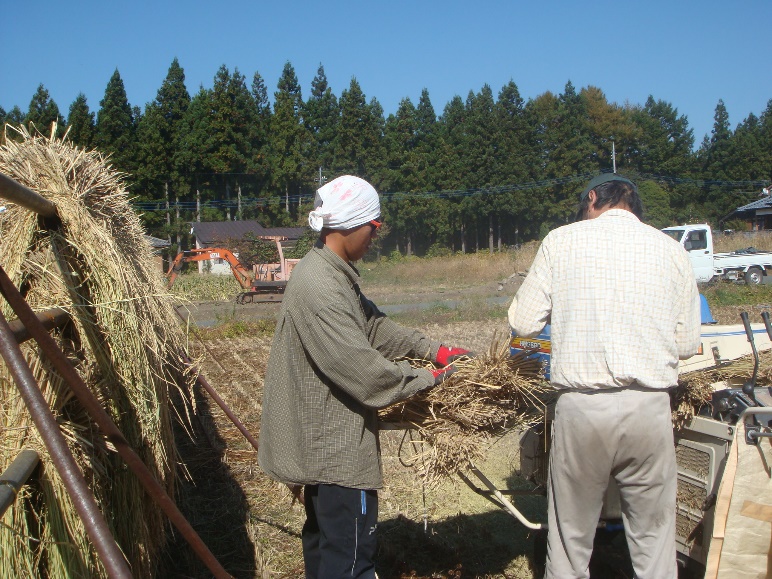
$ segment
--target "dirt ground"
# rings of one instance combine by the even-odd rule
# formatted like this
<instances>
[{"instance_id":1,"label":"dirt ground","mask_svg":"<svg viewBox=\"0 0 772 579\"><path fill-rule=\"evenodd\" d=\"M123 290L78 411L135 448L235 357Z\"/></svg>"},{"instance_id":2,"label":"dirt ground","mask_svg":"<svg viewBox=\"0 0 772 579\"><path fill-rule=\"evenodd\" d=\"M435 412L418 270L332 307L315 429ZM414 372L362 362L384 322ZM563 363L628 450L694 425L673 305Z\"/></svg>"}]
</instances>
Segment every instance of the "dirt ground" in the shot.
<instances>
[{"instance_id":1,"label":"dirt ground","mask_svg":"<svg viewBox=\"0 0 772 579\"><path fill-rule=\"evenodd\" d=\"M385 484L380 493L378 573L380 577L499 577L531 579L536 569L535 546L543 544L543 533L529 529L456 477L433 488L424 487L416 472L402 464L408 445L403 431L384 431L381 436ZM182 444L182 458L190 474L180 490L182 508L217 558L234 577L304 577L300 536L304 515L301 505L293 502L286 488L269 480L259 469L254 449L207 393L199 389L191 423L195 441ZM237 305L228 301L190 305L189 353L201 361L204 376L250 433L257 435L260 421L262 386L271 337L267 335L200 341L192 324L207 326L226 320L252 321L276 316L279 304ZM487 350L496 339L505 339L509 328L505 319L488 322L430 323L418 327L430 337L478 351ZM499 489L534 490L534 486L519 477L519 433L511 431L493 442L480 469ZM419 290L403 295L369 295L382 307L409 305L418 307L468 298L509 302L519 282L482 287L459 296L442 290L431 293ZM170 576L207 577L208 573L180 541L166 567ZM515 500L531 522L546 523L546 501L537 488L536 494ZM614 545L613 551L602 557L604 566L593 577L625 577L624 562L619 561L619 547Z\"/></svg>"}]
</instances>

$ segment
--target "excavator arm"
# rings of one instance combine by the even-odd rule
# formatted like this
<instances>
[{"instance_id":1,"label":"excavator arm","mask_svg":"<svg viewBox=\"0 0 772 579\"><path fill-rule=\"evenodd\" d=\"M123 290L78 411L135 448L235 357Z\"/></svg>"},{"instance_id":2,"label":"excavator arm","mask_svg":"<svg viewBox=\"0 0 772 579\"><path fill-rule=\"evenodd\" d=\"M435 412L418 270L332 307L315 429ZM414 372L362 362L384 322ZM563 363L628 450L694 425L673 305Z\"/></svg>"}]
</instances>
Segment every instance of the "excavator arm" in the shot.
<instances>
[{"instance_id":1,"label":"excavator arm","mask_svg":"<svg viewBox=\"0 0 772 579\"><path fill-rule=\"evenodd\" d=\"M170 265L166 275L168 280L167 285L167 289L172 287L181 268L183 263L209 260L214 259L224 259L230 266L232 272L241 287L246 290L251 289L252 282L249 271L230 250L222 248L201 248L186 251L179 253Z\"/></svg>"}]
</instances>

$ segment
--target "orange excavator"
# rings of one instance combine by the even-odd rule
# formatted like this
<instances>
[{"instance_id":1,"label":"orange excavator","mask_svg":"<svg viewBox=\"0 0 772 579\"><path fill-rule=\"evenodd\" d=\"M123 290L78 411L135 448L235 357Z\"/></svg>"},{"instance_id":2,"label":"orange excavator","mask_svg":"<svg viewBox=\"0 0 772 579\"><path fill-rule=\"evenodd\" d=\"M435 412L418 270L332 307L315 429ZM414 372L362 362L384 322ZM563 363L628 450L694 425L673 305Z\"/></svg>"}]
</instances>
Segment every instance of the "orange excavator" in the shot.
<instances>
[{"instance_id":1,"label":"orange excavator","mask_svg":"<svg viewBox=\"0 0 772 579\"><path fill-rule=\"evenodd\" d=\"M167 288L171 288L184 263L220 259L228 263L235 278L244 291L236 296L236 302L242 304L257 302L277 302L281 300L292 269L299 259L284 259L282 247L279 239L272 239L276 244L279 257L279 263L254 264L251 272L230 250L223 248L200 248L180 252L171 263L166 275L168 279Z\"/></svg>"}]
</instances>

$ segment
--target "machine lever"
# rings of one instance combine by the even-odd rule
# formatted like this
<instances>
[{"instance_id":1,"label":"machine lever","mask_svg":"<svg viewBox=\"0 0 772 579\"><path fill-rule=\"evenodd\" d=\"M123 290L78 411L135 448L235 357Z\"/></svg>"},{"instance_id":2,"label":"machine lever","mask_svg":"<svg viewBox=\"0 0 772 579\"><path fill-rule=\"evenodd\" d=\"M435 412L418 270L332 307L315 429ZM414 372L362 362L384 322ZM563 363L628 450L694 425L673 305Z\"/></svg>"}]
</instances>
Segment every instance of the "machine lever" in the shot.
<instances>
[{"instance_id":1,"label":"machine lever","mask_svg":"<svg viewBox=\"0 0 772 579\"><path fill-rule=\"evenodd\" d=\"M772 339L772 324L770 324L770 317L769 312L763 311L765 312L762 312L761 316L765 324L766 330L771 341Z\"/></svg>"},{"instance_id":2,"label":"machine lever","mask_svg":"<svg viewBox=\"0 0 772 579\"><path fill-rule=\"evenodd\" d=\"M742 312L740 315L744 325L748 341L750 343L752 352L754 359L754 367L752 376L749 382L745 383L742 388L743 392L752 400L755 405L758 405L754 393L759 364L759 357L754 338L752 329L749 320L747 312Z\"/></svg>"}]
</instances>

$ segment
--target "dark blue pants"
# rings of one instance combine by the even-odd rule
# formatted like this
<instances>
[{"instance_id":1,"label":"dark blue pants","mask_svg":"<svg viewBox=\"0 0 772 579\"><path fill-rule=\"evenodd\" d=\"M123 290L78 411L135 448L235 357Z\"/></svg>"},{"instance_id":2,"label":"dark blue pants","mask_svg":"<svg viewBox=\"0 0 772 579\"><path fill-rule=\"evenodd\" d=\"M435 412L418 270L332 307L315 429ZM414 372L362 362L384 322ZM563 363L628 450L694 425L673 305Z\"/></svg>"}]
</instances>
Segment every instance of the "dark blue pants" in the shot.
<instances>
[{"instance_id":1,"label":"dark blue pants","mask_svg":"<svg viewBox=\"0 0 772 579\"><path fill-rule=\"evenodd\" d=\"M306 579L375 578L376 531L378 514L377 491L353 489L334 485L306 485L304 491L305 499L306 521L302 530L302 540Z\"/></svg>"}]
</instances>

